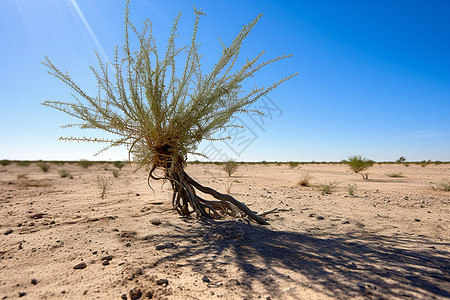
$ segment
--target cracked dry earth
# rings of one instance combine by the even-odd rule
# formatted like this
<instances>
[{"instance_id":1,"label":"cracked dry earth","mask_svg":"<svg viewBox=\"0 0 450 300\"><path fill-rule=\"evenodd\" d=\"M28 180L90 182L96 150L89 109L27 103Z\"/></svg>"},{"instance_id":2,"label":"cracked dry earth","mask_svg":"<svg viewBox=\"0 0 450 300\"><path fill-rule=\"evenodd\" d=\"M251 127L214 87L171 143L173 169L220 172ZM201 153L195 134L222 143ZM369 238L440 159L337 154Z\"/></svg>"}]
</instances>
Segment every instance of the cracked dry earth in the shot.
<instances>
[{"instance_id":1,"label":"cracked dry earth","mask_svg":"<svg viewBox=\"0 0 450 300\"><path fill-rule=\"evenodd\" d=\"M360 175L352 173L347 166L338 164L308 164L292 170L286 165L242 165L231 178L217 165L188 165L187 172L200 182L224 193L231 183L231 194L255 211L266 212L276 208L280 210L266 215L269 226L256 225L244 219L202 220L181 218L171 209L171 185L152 181L153 192L147 185L145 171L134 172L129 164L121 170L117 179L112 176L113 164L94 165L85 170L76 164L52 165L46 174L33 162L30 166L0 165L0 299L307 299L450 299L450 193L430 188L446 178L450 178L450 165L411 166L378 164L369 169L369 181L363 181ZM106 177L113 185L102 200L96 181L98 176ZM323 195L314 185L337 181L337 191ZM310 187L302 187L296 184L305 173L311 176ZM58 170L68 170L74 178L59 178ZM357 184L354 196L347 195L347 184ZM393 178L385 174L401 173L403 177Z\"/></svg>"}]
</instances>

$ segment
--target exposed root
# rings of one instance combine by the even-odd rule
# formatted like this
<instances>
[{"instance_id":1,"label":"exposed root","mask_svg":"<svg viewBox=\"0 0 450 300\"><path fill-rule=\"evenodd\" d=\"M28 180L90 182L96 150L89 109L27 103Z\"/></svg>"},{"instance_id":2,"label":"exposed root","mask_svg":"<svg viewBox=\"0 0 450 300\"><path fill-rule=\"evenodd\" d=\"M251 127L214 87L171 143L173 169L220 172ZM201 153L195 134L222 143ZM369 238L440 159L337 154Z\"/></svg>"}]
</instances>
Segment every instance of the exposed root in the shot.
<instances>
[{"instance_id":1,"label":"exposed root","mask_svg":"<svg viewBox=\"0 0 450 300\"><path fill-rule=\"evenodd\" d=\"M181 215L189 217L194 211L198 217L203 216L213 218L219 218L228 215L234 217L248 217L259 224L268 225L268 223L259 215L249 209L246 205L227 194L222 194L211 188L203 186L186 174L183 168L179 168L175 171L166 169L165 176L159 177L154 175L154 171L157 169L154 165L149 173L149 179L160 180L160 179L169 180L173 189L172 202L172 207ZM211 195L217 200L207 200L197 195L196 191ZM188 209L192 208L193 212Z\"/></svg>"}]
</instances>

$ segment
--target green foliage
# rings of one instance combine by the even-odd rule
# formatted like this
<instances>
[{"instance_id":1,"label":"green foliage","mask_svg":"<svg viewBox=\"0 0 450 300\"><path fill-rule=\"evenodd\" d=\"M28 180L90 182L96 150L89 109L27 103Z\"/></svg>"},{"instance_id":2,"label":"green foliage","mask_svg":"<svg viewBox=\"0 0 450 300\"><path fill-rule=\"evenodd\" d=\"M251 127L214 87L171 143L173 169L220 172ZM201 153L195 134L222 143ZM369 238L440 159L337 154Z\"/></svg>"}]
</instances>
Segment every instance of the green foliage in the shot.
<instances>
[{"instance_id":1,"label":"green foliage","mask_svg":"<svg viewBox=\"0 0 450 300\"><path fill-rule=\"evenodd\" d=\"M403 157L401 157L397 160L395 161L398 163L402 163L406 161L406 158L402 156Z\"/></svg>"},{"instance_id":2,"label":"green foliage","mask_svg":"<svg viewBox=\"0 0 450 300\"><path fill-rule=\"evenodd\" d=\"M119 161L116 161L112 164L114 164L114 166L120 170L121 170L121 169L125 164L123 162Z\"/></svg>"},{"instance_id":3,"label":"green foliage","mask_svg":"<svg viewBox=\"0 0 450 300\"><path fill-rule=\"evenodd\" d=\"M46 57L44 63L49 69L49 73L62 81L74 91L75 102L45 101L43 105L59 110L79 119L80 123L67 125L79 127L83 129L99 129L109 134L109 138L68 137L61 140L107 143L102 151L112 147L123 145L128 147L129 153L140 166L151 165L167 169L184 164L188 153L195 153L198 144L203 140L215 140L214 136L218 131L230 126L241 126L230 121L236 114L248 112L247 107L287 80L297 75L296 73L286 77L266 87L261 86L245 92L242 84L267 65L291 56L280 56L260 63L264 50L254 58L248 59L240 68L235 65L244 41L259 20L261 15L245 25L229 46L222 43L222 54L209 73L204 73L201 67L201 57L197 40L199 21L204 12L195 9L196 17L190 44L180 48L175 43L177 36L181 14L175 19L164 53L158 53L149 22L145 22L140 33L129 20L128 0L125 12L125 30L124 45L121 52L116 48L114 61L110 64L103 61L98 57L99 65L97 69L91 67L99 88L98 96L90 96L72 79L68 73L60 70ZM135 50L131 42L130 35L135 35L137 43ZM184 65L178 65L184 59Z\"/></svg>"},{"instance_id":4,"label":"green foliage","mask_svg":"<svg viewBox=\"0 0 450 300\"><path fill-rule=\"evenodd\" d=\"M333 181L329 181L331 182L325 183L318 185L318 189L323 193L321 194L330 194L336 190L337 186L337 182Z\"/></svg>"},{"instance_id":5,"label":"green foliage","mask_svg":"<svg viewBox=\"0 0 450 300\"><path fill-rule=\"evenodd\" d=\"M8 160L1 160L0 163L0 165L5 166L9 165L11 162Z\"/></svg>"},{"instance_id":6,"label":"green foliage","mask_svg":"<svg viewBox=\"0 0 450 300\"><path fill-rule=\"evenodd\" d=\"M430 164L431 164L431 160L427 160L429 161L422 161L419 163L421 167L425 167Z\"/></svg>"},{"instance_id":7,"label":"green foliage","mask_svg":"<svg viewBox=\"0 0 450 300\"><path fill-rule=\"evenodd\" d=\"M346 188L348 194L350 195L354 195L354 193L356 190L357 189L357 185L355 184L348 184Z\"/></svg>"},{"instance_id":8,"label":"green foliage","mask_svg":"<svg viewBox=\"0 0 450 300\"><path fill-rule=\"evenodd\" d=\"M42 171L47 172L50 168L51 167L50 164L49 164L45 162L39 162L38 165L41 169Z\"/></svg>"},{"instance_id":9,"label":"green foliage","mask_svg":"<svg viewBox=\"0 0 450 300\"><path fill-rule=\"evenodd\" d=\"M288 163L289 167L292 169L294 169L299 166L300 163L299 162L295 162L291 161L289 162Z\"/></svg>"},{"instance_id":10,"label":"green foliage","mask_svg":"<svg viewBox=\"0 0 450 300\"><path fill-rule=\"evenodd\" d=\"M222 166L224 170L229 176L229 177L237 170L239 166L237 162L233 160L227 160Z\"/></svg>"},{"instance_id":11,"label":"green foliage","mask_svg":"<svg viewBox=\"0 0 450 300\"><path fill-rule=\"evenodd\" d=\"M343 160L342 162L349 165L352 170L356 173L360 173L365 170L374 165L374 161L370 160L366 158L362 158L361 155L353 155L348 158L348 160ZM364 180L368 180L368 173L364 173L366 174L361 174Z\"/></svg>"}]
</instances>

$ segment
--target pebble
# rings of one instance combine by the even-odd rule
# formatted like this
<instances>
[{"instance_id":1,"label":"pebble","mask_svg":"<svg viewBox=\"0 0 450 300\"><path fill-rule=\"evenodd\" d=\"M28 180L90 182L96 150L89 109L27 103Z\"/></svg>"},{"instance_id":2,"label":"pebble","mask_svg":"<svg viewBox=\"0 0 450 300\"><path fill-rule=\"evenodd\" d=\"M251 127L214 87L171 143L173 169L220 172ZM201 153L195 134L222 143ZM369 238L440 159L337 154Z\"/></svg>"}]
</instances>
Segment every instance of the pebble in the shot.
<instances>
[{"instance_id":1,"label":"pebble","mask_svg":"<svg viewBox=\"0 0 450 300\"><path fill-rule=\"evenodd\" d=\"M173 243L166 243L164 244L160 244L155 247L157 251L158 250L169 249L174 249L178 247Z\"/></svg>"},{"instance_id":2,"label":"pebble","mask_svg":"<svg viewBox=\"0 0 450 300\"><path fill-rule=\"evenodd\" d=\"M102 263L103 266L109 265L110 264L109 260L104 260Z\"/></svg>"},{"instance_id":3,"label":"pebble","mask_svg":"<svg viewBox=\"0 0 450 300\"><path fill-rule=\"evenodd\" d=\"M168 285L169 281L166 279L158 279L156 283L158 284L156 285Z\"/></svg>"},{"instance_id":4,"label":"pebble","mask_svg":"<svg viewBox=\"0 0 450 300\"><path fill-rule=\"evenodd\" d=\"M19 297L22 297L26 295L28 293L24 292L19 292Z\"/></svg>"},{"instance_id":5,"label":"pebble","mask_svg":"<svg viewBox=\"0 0 450 300\"><path fill-rule=\"evenodd\" d=\"M417 218L415 220L416 222L420 222L421 220Z\"/></svg>"},{"instance_id":6,"label":"pebble","mask_svg":"<svg viewBox=\"0 0 450 300\"><path fill-rule=\"evenodd\" d=\"M161 224L161 220L157 218L155 218L151 220L151 224L156 225L156 226Z\"/></svg>"},{"instance_id":7,"label":"pebble","mask_svg":"<svg viewBox=\"0 0 450 300\"><path fill-rule=\"evenodd\" d=\"M205 274L202 279L203 282L209 283L210 281L210 280Z\"/></svg>"},{"instance_id":8,"label":"pebble","mask_svg":"<svg viewBox=\"0 0 450 300\"><path fill-rule=\"evenodd\" d=\"M14 230L10 229L8 230L4 233L4 235L8 235L14 232L12 231Z\"/></svg>"},{"instance_id":9,"label":"pebble","mask_svg":"<svg viewBox=\"0 0 450 300\"><path fill-rule=\"evenodd\" d=\"M34 286L35 285L38 283L37 279L32 279L31 282Z\"/></svg>"},{"instance_id":10,"label":"pebble","mask_svg":"<svg viewBox=\"0 0 450 300\"><path fill-rule=\"evenodd\" d=\"M319 216L318 215L317 220L324 220L324 217L323 216Z\"/></svg>"},{"instance_id":11,"label":"pebble","mask_svg":"<svg viewBox=\"0 0 450 300\"><path fill-rule=\"evenodd\" d=\"M122 294L121 297L121 299L126 300L127 300L127 294Z\"/></svg>"},{"instance_id":12,"label":"pebble","mask_svg":"<svg viewBox=\"0 0 450 300\"><path fill-rule=\"evenodd\" d=\"M113 255L110 255L103 257L102 260L110 261L115 257Z\"/></svg>"},{"instance_id":13,"label":"pebble","mask_svg":"<svg viewBox=\"0 0 450 300\"><path fill-rule=\"evenodd\" d=\"M86 266L86 263L82 262L83 263L80 263L74 266L73 269L82 269L86 268L87 264Z\"/></svg>"},{"instance_id":14,"label":"pebble","mask_svg":"<svg viewBox=\"0 0 450 300\"><path fill-rule=\"evenodd\" d=\"M141 298L142 294L141 290L138 288L133 288L129 291L130 299L135 300Z\"/></svg>"}]
</instances>

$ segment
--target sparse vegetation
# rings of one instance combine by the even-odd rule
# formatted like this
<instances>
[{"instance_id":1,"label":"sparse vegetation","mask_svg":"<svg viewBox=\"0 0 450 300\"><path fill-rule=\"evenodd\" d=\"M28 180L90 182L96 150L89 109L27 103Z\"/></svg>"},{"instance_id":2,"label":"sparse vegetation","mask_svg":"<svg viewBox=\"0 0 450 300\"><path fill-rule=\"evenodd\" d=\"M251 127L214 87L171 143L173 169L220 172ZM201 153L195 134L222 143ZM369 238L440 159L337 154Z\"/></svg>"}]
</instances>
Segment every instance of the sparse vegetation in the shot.
<instances>
[{"instance_id":1,"label":"sparse vegetation","mask_svg":"<svg viewBox=\"0 0 450 300\"><path fill-rule=\"evenodd\" d=\"M122 169L122 168L125 164L123 162L119 161L116 161L112 164L114 164L114 166L120 170Z\"/></svg>"},{"instance_id":2,"label":"sparse vegetation","mask_svg":"<svg viewBox=\"0 0 450 300\"><path fill-rule=\"evenodd\" d=\"M226 190L227 194L230 194L231 193L231 189L233 182L234 181L229 181L226 186Z\"/></svg>"},{"instance_id":3,"label":"sparse vegetation","mask_svg":"<svg viewBox=\"0 0 450 300\"><path fill-rule=\"evenodd\" d=\"M26 174L18 174L17 177L18 180L23 179L27 179L28 177L28 175Z\"/></svg>"},{"instance_id":4,"label":"sparse vegetation","mask_svg":"<svg viewBox=\"0 0 450 300\"><path fill-rule=\"evenodd\" d=\"M100 195L101 199L103 199L107 196L106 195L112 186L112 183L110 179L105 177L97 177L97 178L96 182L98 187L100 190Z\"/></svg>"},{"instance_id":5,"label":"sparse vegetation","mask_svg":"<svg viewBox=\"0 0 450 300\"><path fill-rule=\"evenodd\" d=\"M432 187L434 190L438 190L443 191L450 192L450 180L448 179L444 179L444 180L437 184L432 186Z\"/></svg>"},{"instance_id":6,"label":"sparse vegetation","mask_svg":"<svg viewBox=\"0 0 450 300\"><path fill-rule=\"evenodd\" d=\"M363 180L368 180L368 173L361 173L361 172L366 170L374 164L375 162L366 158L362 158L361 155L359 155L349 156L348 160L343 160L342 162L349 165L352 170L356 173L360 173L362 176Z\"/></svg>"},{"instance_id":7,"label":"sparse vegetation","mask_svg":"<svg viewBox=\"0 0 450 300\"><path fill-rule=\"evenodd\" d=\"M9 165L11 162L8 160L0 160L0 165L5 166Z\"/></svg>"},{"instance_id":8,"label":"sparse vegetation","mask_svg":"<svg viewBox=\"0 0 450 300\"><path fill-rule=\"evenodd\" d=\"M301 186L309 187L310 185L310 181L312 178L312 176L308 173L307 173L303 175L300 179L297 184Z\"/></svg>"},{"instance_id":9,"label":"sparse vegetation","mask_svg":"<svg viewBox=\"0 0 450 300\"><path fill-rule=\"evenodd\" d=\"M401 173L403 172L398 172L400 173L387 173L386 176L394 178L401 178L406 177Z\"/></svg>"},{"instance_id":10,"label":"sparse vegetation","mask_svg":"<svg viewBox=\"0 0 450 300\"><path fill-rule=\"evenodd\" d=\"M294 169L299 166L300 163L299 162L295 162L291 161L289 162L288 163L289 167L292 169Z\"/></svg>"},{"instance_id":11,"label":"sparse vegetation","mask_svg":"<svg viewBox=\"0 0 450 300\"><path fill-rule=\"evenodd\" d=\"M49 164L45 162L42 162L38 163L38 165L42 171L47 172L50 168L51 167L50 164Z\"/></svg>"},{"instance_id":12,"label":"sparse vegetation","mask_svg":"<svg viewBox=\"0 0 450 300\"><path fill-rule=\"evenodd\" d=\"M85 159L81 159L78 163L82 168L86 169L93 165L95 163L93 162Z\"/></svg>"},{"instance_id":13,"label":"sparse vegetation","mask_svg":"<svg viewBox=\"0 0 450 300\"><path fill-rule=\"evenodd\" d=\"M70 177L68 178L73 178L69 172L70 171L68 171L64 169L60 170L59 169L58 173L60 177L61 178L65 178Z\"/></svg>"},{"instance_id":14,"label":"sparse vegetation","mask_svg":"<svg viewBox=\"0 0 450 300\"><path fill-rule=\"evenodd\" d=\"M357 188L357 185L355 184L348 184L346 188L348 194L350 195L354 195L355 192Z\"/></svg>"},{"instance_id":15,"label":"sparse vegetation","mask_svg":"<svg viewBox=\"0 0 450 300\"><path fill-rule=\"evenodd\" d=\"M119 176L119 170L115 169L111 171L113 172L112 173L114 177L114 178L118 178Z\"/></svg>"},{"instance_id":16,"label":"sparse vegetation","mask_svg":"<svg viewBox=\"0 0 450 300\"><path fill-rule=\"evenodd\" d=\"M31 162L29 161L16 161L16 163L15 161L16 165L20 166L24 166L25 167L29 166Z\"/></svg>"},{"instance_id":17,"label":"sparse vegetation","mask_svg":"<svg viewBox=\"0 0 450 300\"><path fill-rule=\"evenodd\" d=\"M320 184L317 186L318 188L322 193L323 194L330 194L336 190L338 183L334 181L331 181L327 183Z\"/></svg>"},{"instance_id":18,"label":"sparse vegetation","mask_svg":"<svg viewBox=\"0 0 450 300\"><path fill-rule=\"evenodd\" d=\"M431 161L429 160L427 161L422 161L419 163L421 167L425 167L429 165L430 163L431 165Z\"/></svg>"},{"instance_id":19,"label":"sparse vegetation","mask_svg":"<svg viewBox=\"0 0 450 300\"><path fill-rule=\"evenodd\" d=\"M222 167L223 167L223 170L227 173L229 177L234 173L236 172L239 166L237 162L233 160L229 160L225 162Z\"/></svg>"}]
</instances>

